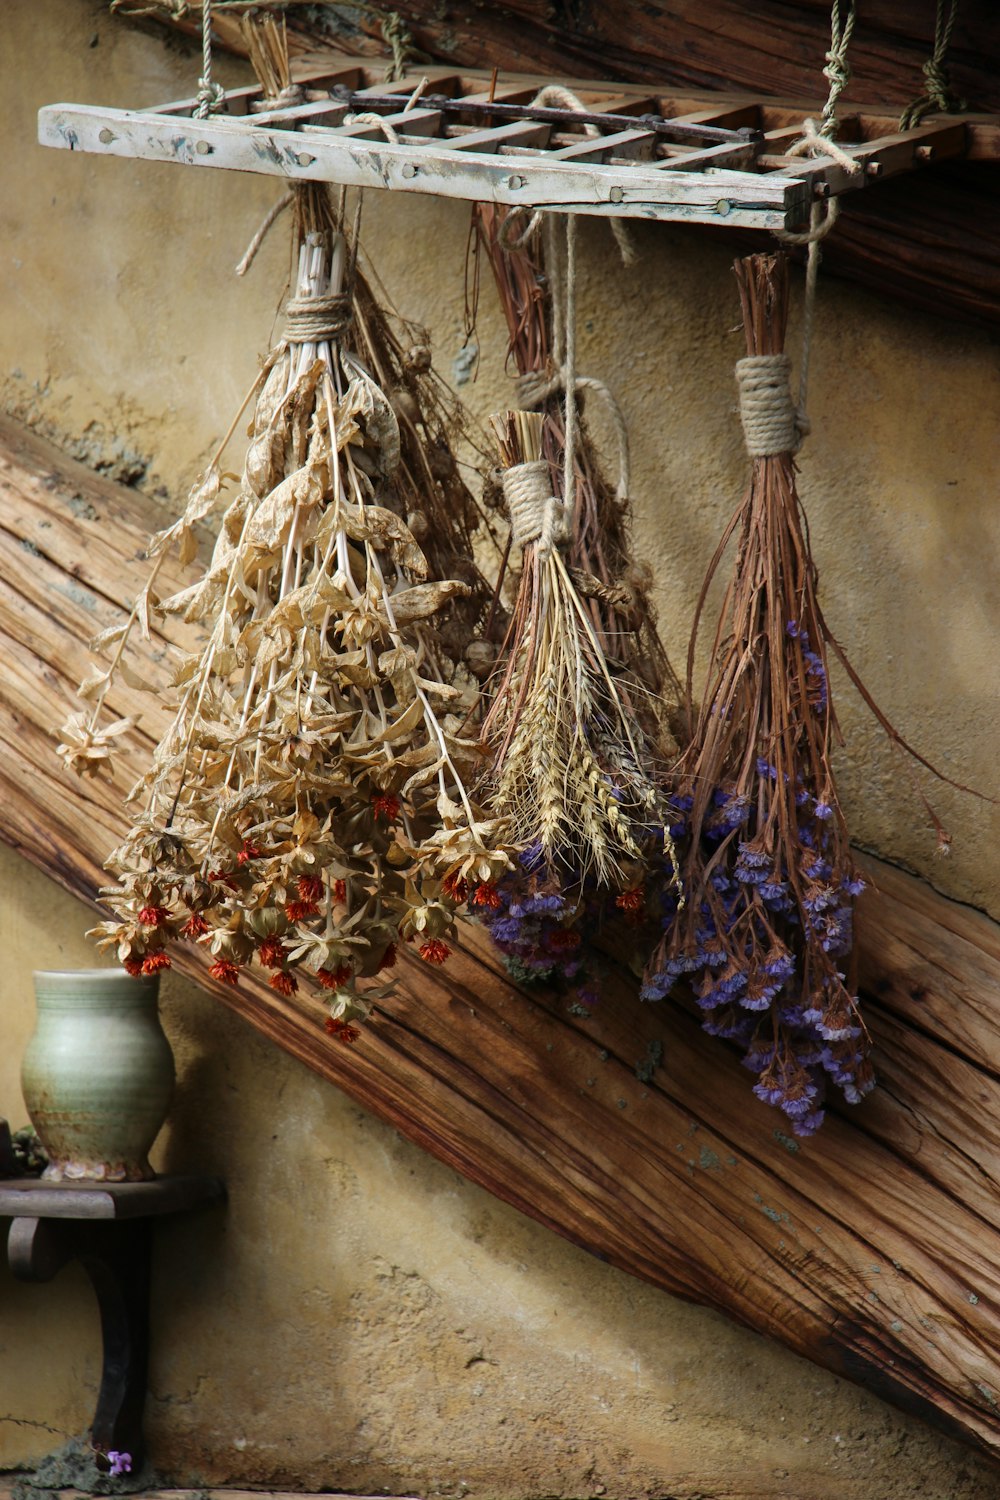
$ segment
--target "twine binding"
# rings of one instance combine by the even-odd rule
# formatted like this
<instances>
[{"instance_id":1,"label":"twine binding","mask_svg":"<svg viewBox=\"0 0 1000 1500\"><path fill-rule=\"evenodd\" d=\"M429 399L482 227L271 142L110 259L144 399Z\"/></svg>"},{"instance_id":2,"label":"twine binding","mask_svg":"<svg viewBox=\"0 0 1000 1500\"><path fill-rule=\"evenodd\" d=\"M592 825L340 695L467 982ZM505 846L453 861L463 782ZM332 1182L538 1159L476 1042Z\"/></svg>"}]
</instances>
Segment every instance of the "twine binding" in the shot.
<instances>
[{"instance_id":1,"label":"twine binding","mask_svg":"<svg viewBox=\"0 0 1000 1500\"><path fill-rule=\"evenodd\" d=\"M544 458L509 467L501 473L502 485L511 523L512 543L522 549L537 541L539 560L545 560L551 553L553 546L565 544L569 538L564 506L552 493L550 466Z\"/></svg>"},{"instance_id":2,"label":"twine binding","mask_svg":"<svg viewBox=\"0 0 1000 1500\"><path fill-rule=\"evenodd\" d=\"M350 322L351 314L349 299L344 293L306 297L295 297L290 299L286 307L286 322L282 337L287 344L298 345L336 340Z\"/></svg>"},{"instance_id":3,"label":"twine binding","mask_svg":"<svg viewBox=\"0 0 1000 1500\"><path fill-rule=\"evenodd\" d=\"M735 368L739 390L740 414L748 453L755 458L796 452L807 429L793 403L790 388L790 357L785 353L749 356L738 361Z\"/></svg>"}]
</instances>

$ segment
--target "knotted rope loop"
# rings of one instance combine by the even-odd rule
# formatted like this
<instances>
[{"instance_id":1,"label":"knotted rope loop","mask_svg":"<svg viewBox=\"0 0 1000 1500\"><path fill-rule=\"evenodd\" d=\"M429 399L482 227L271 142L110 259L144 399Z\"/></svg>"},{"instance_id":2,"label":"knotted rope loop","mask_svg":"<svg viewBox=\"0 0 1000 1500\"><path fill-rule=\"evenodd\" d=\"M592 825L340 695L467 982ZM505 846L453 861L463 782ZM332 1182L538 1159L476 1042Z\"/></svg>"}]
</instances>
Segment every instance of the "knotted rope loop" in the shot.
<instances>
[{"instance_id":1,"label":"knotted rope loop","mask_svg":"<svg viewBox=\"0 0 1000 1500\"><path fill-rule=\"evenodd\" d=\"M375 126L380 129L389 143L398 145L399 135L390 122L382 116L372 111L367 112L348 114L344 122L348 124L359 124Z\"/></svg>"},{"instance_id":2,"label":"knotted rope loop","mask_svg":"<svg viewBox=\"0 0 1000 1500\"><path fill-rule=\"evenodd\" d=\"M199 79L199 86L194 118L205 119L220 108L225 96L224 88L212 79L211 0L202 0L202 75Z\"/></svg>"},{"instance_id":3,"label":"knotted rope loop","mask_svg":"<svg viewBox=\"0 0 1000 1500\"><path fill-rule=\"evenodd\" d=\"M808 118L803 121L803 134L785 154L790 157L805 155L811 156L824 155L834 161L851 175L856 175L860 169L860 163L826 134L822 128L818 129L814 120Z\"/></svg>"},{"instance_id":4,"label":"knotted rope loop","mask_svg":"<svg viewBox=\"0 0 1000 1500\"><path fill-rule=\"evenodd\" d=\"M621 408L609 386L597 377L578 374L575 380L575 391L592 391L602 399L605 404L614 432L618 455L618 482L615 496L620 502L628 498L630 483L630 448L628 431ZM522 408L540 407L547 398L565 391L566 375L564 367L560 366L547 376L544 372L529 371L518 377L515 384L516 402Z\"/></svg>"},{"instance_id":5,"label":"knotted rope loop","mask_svg":"<svg viewBox=\"0 0 1000 1500\"><path fill-rule=\"evenodd\" d=\"M754 458L797 452L808 426L792 402L790 383L791 360L786 353L749 356L737 362L736 373L739 391L740 413L748 453Z\"/></svg>"},{"instance_id":6,"label":"knotted rope loop","mask_svg":"<svg viewBox=\"0 0 1000 1500\"><path fill-rule=\"evenodd\" d=\"M937 0L934 47L931 55L922 67L926 88L924 96L914 102L904 111L899 123L899 131L907 131L920 124L927 115L935 111L943 113L961 112L967 107L966 102L952 94L944 60L949 47L958 9L958 0L951 0L946 17L945 12L945 0Z\"/></svg>"},{"instance_id":7,"label":"knotted rope loop","mask_svg":"<svg viewBox=\"0 0 1000 1500\"><path fill-rule=\"evenodd\" d=\"M351 312L349 298L343 294L329 294L311 297L292 297L286 307L286 321L282 339L289 345L298 345L336 340L350 322Z\"/></svg>"},{"instance_id":8,"label":"knotted rope loop","mask_svg":"<svg viewBox=\"0 0 1000 1500\"><path fill-rule=\"evenodd\" d=\"M538 542L538 557L543 561L550 555L554 546L563 545L569 540L565 509L562 503L553 495L550 468L546 460L540 459L511 467L502 472L501 481L511 523L512 544L523 549L534 542Z\"/></svg>"},{"instance_id":9,"label":"knotted rope loop","mask_svg":"<svg viewBox=\"0 0 1000 1500\"><path fill-rule=\"evenodd\" d=\"M822 113L821 135L831 137L836 132L836 107L840 96L851 79L851 70L848 59L848 49L856 22L856 0L849 0L846 17L841 21L840 0L833 0L831 11L831 45L825 56L823 74L830 86L828 97Z\"/></svg>"},{"instance_id":10,"label":"knotted rope loop","mask_svg":"<svg viewBox=\"0 0 1000 1500\"><path fill-rule=\"evenodd\" d=\"M277 95L253 101L252 106L253 112L262 112L269 111L279 108L287 108L301 105L307 101L307 92L304 86L298 83L291 83L281 89Z\"/></svg>"}]
</instances>

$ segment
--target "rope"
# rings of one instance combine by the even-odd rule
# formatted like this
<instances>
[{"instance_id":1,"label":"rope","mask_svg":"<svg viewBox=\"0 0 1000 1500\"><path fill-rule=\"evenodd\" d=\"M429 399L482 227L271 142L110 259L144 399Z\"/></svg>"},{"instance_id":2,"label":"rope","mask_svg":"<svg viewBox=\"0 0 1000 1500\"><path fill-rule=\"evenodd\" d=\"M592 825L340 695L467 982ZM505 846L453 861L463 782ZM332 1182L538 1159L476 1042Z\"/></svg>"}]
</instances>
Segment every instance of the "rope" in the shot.
<instances>
[{"instance_id":1,"label":"rope","mask_svg":"<svg viewBox=\"0 0 1000 1500\"><path fill-rule=\"evenodd\" d=\"M630 485L630 447L628 431L622 410L613 392L605 382L596 377L585 375L576 375L575 391L591 391L604 401L613 429L617 451L619 476L615 496L620 502L628 498ZM517 405L523 408L539 406L552 395L564 393L566 386L566 371L561 366L550 375L539 372L527 372L516 379L515 388Z\"/></svg>"},{"instance_id":2,"label":"rope","mask_svg":"<svg viewBox=\"0 0 1000 1500\"><path fill-rule=\"evenodd\" d=\"M818 131L814 120L808 118L803 121L803 135L785 154L790 157L806 155L813 157L820 155L825 155L834 161L850 174L854 175L861 169L858 161L834 142L829 135L824 135L822 126Z\"/></svg>"},{"instance_id":3,"label":"rope","mask_svg":"<svg viewBox=\"0 0 1000 1500\"><path fill-rule=\"evenodd\" d=\"M295 200L295 191L289 191L280 198L267 213L251 240L242 258L235 268L235 275L242 277L248 272L266 236L277 219Z\"/></svg>"},{"instance_id":4,"label":"rope","mask_svg":"<svg viewBox=\"0 0 1000 1500\"><path fill-rule=\"evenodd\" d=\"M563 502L568 514L573 515L575 495L575 453L577 418L576 385L576 315L576 215L566 215L565 220L566 244L566 267L565 290L566 295L564 376L565 382L564 424L565 428Z\"/></svg>"},{"instance_id":5,"label":"rope","mask_svg":"<svg viewBox=\"0 0 1000 1500\"><path fill-rule=\"evenodd\" d=\"M285 343L295 345L333 341L337 338L351 320L350 299L342 293L303 297L299 296L289 299L286 308L286 322L282 337Z\"/></svg>"},{"instance_id":6,"label":"rope","mask_svg":"<svg viewBox=\"0 0 1000 1500\"><path fill-rule=\"evenodd\" d=\"M399 137L394 127L382 116L374 112L364 112L348 115L345 119L346 124L360 124L380 127L388 142L398 145Z\"/></svg>"},{"instance_id":7,"label":"rope","mask_svg":"<svg viewBox=\"0 0 1000 1500\"><path fill-rule=\"evenodd\" d=\"M628 498L630 483L630 448L628 431L621 408L609 386L597 377L570 373L570 359L575 364L575 336L571 352L566 347L570 316L568 309L575 300L575 219L567 215L567 236L573 238L571 270L568 262L566 281L555 272L560 258L556 233L557 217L547 213L544 217L545 229L545 264L552 269L549 276L553 362L552 372L530 371L518 376L515 387L517 404L524 408L538 406L554 395L591 390L604 401L612 424L618 454L618 482L615 496L620 502ZM572 446L575 441L575 401L567 404L567 411L572 407L573 417L567 424L567 442ZM571 256L567 244L567 263ZM564 286L566 291L566 303L564 307ZM572 278L573 290L568 285Z\"/></svg>"},{"instance_id":8,"label":"rope","mask_svg":"<svg viewBox=\"0 0 1000 1500\"><path fill-rule=\"evenodd\" d=\"M392 51L392 62L386 67L385 79L391 82L399 81L405 75L407 63L412 56L413 38L407 29L402 17L397 11L391 11L380 21L383 38Z\"/></svg>"},{"instance_id":9,"label":"rope","mask_svg":"<svg viewBox=\"0 0 1000 1500\"><path fill-rule=\"evenodd\" d=\"M214 83L212 77L212 69L211 0L202 0L202 75L198 81L197 105L194 114L195 118L204 119L218 111L224 99L224 90L221 85Z\"/></svg>"},{"instance_id":10,"label":"rope","mask_svg":"<svg viewBox=\"0 0 1000 1500\"><path fill-rule=\"evenodd\" d=\"M950 0L946 14L945 0L937 0L934 46L931 56L923 65L922 70L926 84L926 92L905 110L899 121L899 131L908 131L921 123L925 116L935 111L950 113L963 111L967 106L965 101L952 94L944 60L950 44L958 9L958 0Z\"/></svg>"},{"instance_id":11,"label":"rope","mask_svg":"<svg viewBox=\"0 0 1000 1500\"><path fill-rule=\"evenodd\" d=\"M791 359L786 353L745 357L738 361L735 368L739 391L740 413L748 453L755 458L796 452L800 446L803 434L800 418L792 401L790 387Z\"/></svg>"},{"instance_id":12,"label":"rope","mask_svg":"<svg viewBox=\"0 0 1000 1500\"><path fill-rule=\"evenodd\" d=\"M532 210L526 205L512 208L499 228L498 239L501 248L508 253L525 247L541 223L544 215L541 209ZM584 113L587 107L572 91L559 85L545 85L531 102L533 106L565 109ZM636 259L637 254L632 236L625 221L618 218L609 218L608 222L623 264L630 267ZM526 213L531 215L522 232L516 238L513 232L515 221ZM586 121L583 125L584 133L591 138L599 137L601 132L597 126Z\"/></svg>"},{"instance_id":13,"label":"rope","mask_svg":"<svg viewBox=\"0 0 1000 1500\"><path fill-rule=\"evenodd\" d=\"M826 55L823 73L830 86L818 129L813 119L804 119L802 136L786 153L791 156L826 156L852 175L860 171L860 164L833 141L837 126L836 106L851 77L847 53L856 22L856 2L850 0L842 22L839 0L833 0L831 11L831 43ZM819 266L822 258L821 243L832 230L840 213L839 201L832 197L822 202L814 202L811 208L809 228L801 233L777 229L774 236L784 244L808 246L802 321L802 339L797 410L793 408L795 439L790 446L775 451L796 451L810 430L806 407Z\"/></svg>"},{"instance_id":14,"label":"rope","mask_svg":"<svg viewBox=\"0 0 1000 1500\"><path fill-rule=\"evenodd\" d=\"M566 508L553 494L549 464L544 458L511 467L502 472L501 480L510 518L512 544L522 548L537 541L539 561L544 561L551 553L554 546L564 544L568 539Z\"/></svg>"},{"instance_id":15,"label":"rope","mask_svg":"<svg viewBox=\"0 0 1000 1500\"><path fill-rule=\"evenodd\" d=\"M307 91L303 85L293 82L282 88L276 96L270 96L254 101L251 106L252 111L258 113L272 110L278 108L289 108L305 103L307 99Z\"/></svg>"},{"instance_id":16,"label":"rope","mask_svg":"<svg viewBox=\"0 0 1000 1500\"><path fill-rule=\"evenodd\" d=\"M825 56L823 75L830 84L828 98L822 113L821 135L830 138L836 133L836 107L840 96L850 81L851 73L847 52L856 22L856 0L849 0L846 15L842 24L839 0L833 0L831 11L831 40L830 47Z\"/></svg>"}]
</instances>

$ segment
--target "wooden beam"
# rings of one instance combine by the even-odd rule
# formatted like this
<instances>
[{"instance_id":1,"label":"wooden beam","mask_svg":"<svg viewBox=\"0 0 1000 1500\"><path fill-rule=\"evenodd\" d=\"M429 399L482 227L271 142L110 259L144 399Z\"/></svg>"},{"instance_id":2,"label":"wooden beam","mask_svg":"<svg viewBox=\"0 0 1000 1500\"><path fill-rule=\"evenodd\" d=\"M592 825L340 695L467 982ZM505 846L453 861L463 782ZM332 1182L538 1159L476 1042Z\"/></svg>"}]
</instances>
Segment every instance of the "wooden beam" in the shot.
<instances>
[{"instance_id":1,"label":"wooden beam","mask_svg":"<svg viewBox=\"0 0 1000 1500\"><path fill-rule=\"evenodd\" d=\"M551 133L545 122L521 122L477 131L458 140L429 140L426 144L382 139L378 126L305 126L293 131L258 123L253 116L200 119L167 112L125 110L57 103L39 111L39 141L44 145L67 150L282 177L290 180L326 182L608 217L636 217L681 223L726 223L750 229L786 228L808 216L812 187L799 177L700 169L715 152L698 152L681 173L666 170L672 163L627 162L624 167L538 156L511 167L497 151L505 141L526 142ZM435 115L433 111L415 110L407 119L417 123ZM396 113L389 119L402 129L403 115Z\"/></svg>"},{"instance_id":2,"label":"wooden beam","mask_svg":"<svg viewBox=\"0 0 1000 1500\"><path fill-rule=\"evenodd\" d=\"M494 66L499 70L498 97L532 97L540 82L558 74L594 109L602 98L615 97L618 113L626 112L625 99L656 100L657 109L731 127L749 125L768 131L796 125L822 110L822 60L829 42L829 6L781 0L717 0L708 25L703 5L687 0L621 0L613 7L588 6L577 24L542 0L514 0L483 7L480 0L452 0L443 15L436 0L398 0L421 54L411 78L460 73L462 87L486 89ZM1000 6L960 7L947 59L953 87L975 112L964 116L968 164L933 164L932 169L851 198L824 249L824 271L867 286L884 298L936 315L992 329L1000 326ZM921 69L931 49L928 11L905 0L883 0L852 41L853 80L840 109L845 139L881 137L897 129L901 111L923 88ZM337 80L354 87L383 79L385 46L376 19L344 22L340 39L328 29L341 23L331 10L322 38L292 6L288 12L290 48L300 69L333 72L338 61L346 70ZM213 26L220 43L236 53L245 50L236 20L220 13ZM733 250L760 249L759 237L719 226ZM198 23L190 17L173 25L194 39ZM355 65L352 83L344 53L371 53ZM425 63L425 57L447 59L448 68ZM930 116L932 123L951 123L950 117Z\"/></svg>"},{"instance_id":3,"label":"wooden beam","mask_svg":"<svg viewBox=\"0 0 1000 1500\"><path fill-rule=\"evenodd\" d=\"M302 994L286 1001L257 980L234 990L212 986L201 949L180 949L177 966L268 1037L444 1162L572 1241L662 1288L719 1310L994 1455L1000 1447L1000 928L897 871L866 860L877 887L861 901L859 961L882 1086L860 1107L831 1115L818 1137L801 1143L783 1133L775 1113L752 1099L748 1075L680 1004L639 1005L632 979L609 959L600 1004L591 1020L572 1014L557 995L514 988L481 932L469 927L459 949L441 970L404 961L399 986L354 1048L339 1047L322 1031L322 1004ZM119 619L145 574L141 547L163 517L151 500L98 478L7 421L0 421L0 646L6 666L0 689L0 836L74 893L93 904L103 857L123 833L122 791L143 766L163 721L154 704L112 782L76 782L53 754L57 727L71 708L90 634ZM162 639L155 639L140 669L163 681ZM109 707L121 713L137 708L137 697L125 687Z\"/></svg>"}]
</instances>

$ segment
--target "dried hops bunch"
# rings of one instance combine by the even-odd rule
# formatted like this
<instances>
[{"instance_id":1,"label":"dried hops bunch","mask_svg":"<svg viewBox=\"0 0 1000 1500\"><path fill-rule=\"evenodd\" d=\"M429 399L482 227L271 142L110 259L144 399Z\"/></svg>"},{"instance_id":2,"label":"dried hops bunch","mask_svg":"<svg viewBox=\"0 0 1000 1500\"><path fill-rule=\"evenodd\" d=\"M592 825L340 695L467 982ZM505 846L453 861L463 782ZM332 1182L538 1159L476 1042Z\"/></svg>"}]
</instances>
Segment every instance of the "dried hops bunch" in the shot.
<instances>
[{"instance_id":1,"label":"dried hops bunch","mask_svg":"<svg viewBox=\"0 0 1000 1500\"><path fill-rule=\"evenodd\" d=\"M284 335L266 362L257 386L249 447L238 489L224 512L211 561L202 577L159 607L205 626L205 646L182 656L174 674L175 715L133 797L143 808L109 865L119 883L104 893L115 915L96 931L101 945L114 947L128 971L148 973L167 966L170 939L191 939L211 949L213 977L233 985L252 961L266 969L272 989L289 997L305 975L331 996L330 1030L352 1041L354 1019L367 1013L379 986L357 986L394 965L400 941L411 940L424 960L441 963L469 882L492 882L509 866L503 830L471 801L465 781L479 766L480 747L462 731L469 692L440 676L430 634L454 601L469 597L468 582L430 578L427 560L405 520L385 503L400 462L399 426L392 404L344 338L352 309L342 289L347 254L344 238L323 222L301 234L298 281ZM219 503L223 478L217 459L193 494L182 518L152 541L157 558L171 545L193 554L192 528Z\"/></svg>"}]
</instances>

